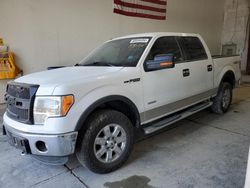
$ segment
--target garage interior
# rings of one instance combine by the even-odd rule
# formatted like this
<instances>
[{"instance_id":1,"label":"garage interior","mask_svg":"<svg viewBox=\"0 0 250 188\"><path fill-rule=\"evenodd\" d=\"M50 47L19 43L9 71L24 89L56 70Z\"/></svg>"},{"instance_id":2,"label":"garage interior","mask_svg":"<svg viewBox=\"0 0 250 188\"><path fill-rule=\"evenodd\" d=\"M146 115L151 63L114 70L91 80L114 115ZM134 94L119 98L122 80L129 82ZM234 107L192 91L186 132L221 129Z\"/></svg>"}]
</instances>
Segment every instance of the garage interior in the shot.
<instances>
[{"instance_id":1,"label":"garage interior","mask_svg":"<svg viewBox=\"0 0 250 188\"><path fill-rule=\"evenodd\" d=\"M105 175L99 175L89 171L78 163L75 156L71 157L68 163L63 166L48 166L41 163L29 156L21 156L21 152L9 146L6 136L0 135L0 187L86 187L95 188L106 187L110 188L127 187L178 187L182 188L197 187L244 187L245 183L250 139L250 63L249 12L250 4L249 0L199 0L167 0L167 7L166 20L155 20L118 15L113 13L113 0L45 0L41 1L25 0L0 0L0 37L14 54L16 63L22 70L24 75L44 70L52 66L71 66L76 64L95 48L109 39L130 34L150 32L175 32L198 33L202 35L209 47L213 55L220 54L235 53L241 55L242 85L234 91L233 104L229 112L221 116L213 114L207 110L203 111L177 123L168 130L136 143L129 161L122 167L116 171ZM0 126L6 106L4 96L8 80L0 80Z\"/></svg>"}]
</instances>

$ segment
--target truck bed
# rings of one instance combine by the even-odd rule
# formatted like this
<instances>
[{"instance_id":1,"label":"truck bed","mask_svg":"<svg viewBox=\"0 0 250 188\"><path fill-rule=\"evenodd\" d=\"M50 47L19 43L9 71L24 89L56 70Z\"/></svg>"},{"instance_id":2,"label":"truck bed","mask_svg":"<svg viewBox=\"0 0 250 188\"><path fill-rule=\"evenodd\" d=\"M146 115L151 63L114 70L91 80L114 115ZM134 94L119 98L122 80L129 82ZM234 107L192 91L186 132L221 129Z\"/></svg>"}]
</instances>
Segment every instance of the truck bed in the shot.
<instances>
[{"instance_id":1,"label":"truck bed","mask_svg":"<svg viewBox=\"0 0 250 188\"><path fill-rule=\"evenodd\" d=\"M223 75L224 74L226 70L230 70L233 72L234 72L236 83L237 81L237 84L241 77L240 66L240 56L224 56L218 55L220 56L212 56L214 64L214 73L215 87L217 87L219 86L219 82L221 79L221 75Z\"/></svg>"}]
</instances>

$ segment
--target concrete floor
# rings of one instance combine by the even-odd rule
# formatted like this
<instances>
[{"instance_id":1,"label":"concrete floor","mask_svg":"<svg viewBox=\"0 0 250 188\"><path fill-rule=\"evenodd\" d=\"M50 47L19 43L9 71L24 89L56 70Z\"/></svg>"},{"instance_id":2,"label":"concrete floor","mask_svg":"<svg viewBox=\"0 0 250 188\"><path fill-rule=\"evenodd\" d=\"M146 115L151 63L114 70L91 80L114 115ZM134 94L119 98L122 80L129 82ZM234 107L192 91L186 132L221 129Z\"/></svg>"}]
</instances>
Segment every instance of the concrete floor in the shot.
<instances>
[{"instance_id":1,"label":"concrete floor","mask_svg":"<svg viewBox=\"0 0 250 188\"><path fill-rule=\"evenodd\" d=\"M250 139L250 85L245 85L235 91L234 101L231 109L227 114L220 116L211 113L206 110L175 124L175 128L152 137L137 143L128 162L120 169L112 173L105 175L98 175L91 172L85 168L80 166L73 156L65 166L45 166L29 156L21 156L19 151L9 146L5 136L0 136L0 188L25 187L82 187L99 188L103 187L112 188L144 188L167 187L191 188L195 187L200 188L212 187L231 188L242 188L244 185ZM0 114L3 114L3 107L0 107ZM2 120L2 115L0 115L0 123Z\"/></svg>"}]
</instances>

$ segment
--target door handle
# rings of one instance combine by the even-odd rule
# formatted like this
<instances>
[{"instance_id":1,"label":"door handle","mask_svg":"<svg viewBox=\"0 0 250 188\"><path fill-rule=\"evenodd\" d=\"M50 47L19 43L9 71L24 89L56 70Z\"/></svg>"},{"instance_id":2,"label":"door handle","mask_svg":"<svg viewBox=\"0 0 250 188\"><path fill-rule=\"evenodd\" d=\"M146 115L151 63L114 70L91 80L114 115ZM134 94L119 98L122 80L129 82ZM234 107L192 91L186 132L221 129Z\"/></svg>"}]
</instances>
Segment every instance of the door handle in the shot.
<instances>
[{"instance_id":1,"label":"door handle","mask_svg":"<svg viewBox=\"0 0 250 188\"><path fill-rule=\"evenodd\" d=\"M183 69L183 77L187 77L190 76L190 70L188 69Z\"/></svg>"},{"instance_id":2,"label":"door handle","mask_svg":"<svg viewBox=\"0 0 250 188\"><path fill-rule=\"evenodd\" d=\"M212 65L208 65L207 67L207 71L210 72L213 70L213 66Z\"/></svg>"}]
</instances>

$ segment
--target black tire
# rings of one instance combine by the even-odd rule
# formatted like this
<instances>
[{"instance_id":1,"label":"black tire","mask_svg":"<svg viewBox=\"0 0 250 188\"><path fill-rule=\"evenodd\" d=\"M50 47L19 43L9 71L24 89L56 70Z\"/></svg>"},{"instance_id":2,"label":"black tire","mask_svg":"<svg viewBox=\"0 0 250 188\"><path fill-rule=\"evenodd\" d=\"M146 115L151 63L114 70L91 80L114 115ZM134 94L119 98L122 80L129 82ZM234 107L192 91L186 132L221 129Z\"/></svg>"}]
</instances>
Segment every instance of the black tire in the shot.
<instances>
[{"instance_id":1,"label":"black tire","mask_svg":"<svg viewBox=\"0 0 250 188\"><path fill-rule=\"evenodd\" d=\"M216 97L213 100L213 105L211 107L211 111L217 114L222 114L227 112L230 107L232 100L232 91L233 87L230 83L226 82L223 82L220 87ZM227 102L224 106L225 94L227 91L229 95L228 100L228 104Z\"/></svg>"},{"instance_id":2,"label":"black tire","mask_svg":"<svg viewBox=\"0 0 250 188\"><path fill-rule=\"evenodd\" d=\"M134 144L134 137L133 126L131 122L123 113L113 110L109 110L100 110L91 115L84 126L88 127L85 133L79 143L77 150L76 155L80 163L85 166L92 171L96 173L103 174L111 172L117 169L123 165L128 159ZM126 143L124 148L122 152L118 158L111 162L106 163L101 161L96 156L95 142L96 138L100 135L100 131L105 130L103 128L113 124L118 125L123 128L123 132L126 138ZM103 144L100 148L105 147L105 149L110 151L111 149L107 149L106 143L105 141L105 146ZM115 153L116 154L113 150L111 156ZM107 158L108 153L105 153ZM113 136L114 132L111 131ZM113 148L115 147L117 146L113 146Z\"/></svg>"}]
</instances>

